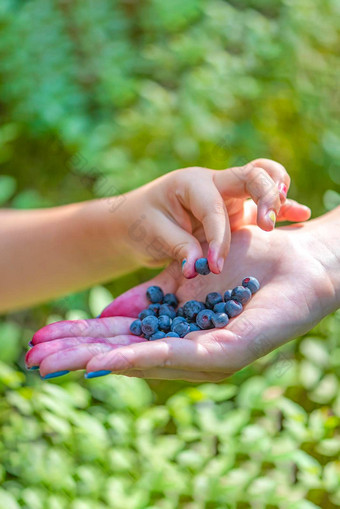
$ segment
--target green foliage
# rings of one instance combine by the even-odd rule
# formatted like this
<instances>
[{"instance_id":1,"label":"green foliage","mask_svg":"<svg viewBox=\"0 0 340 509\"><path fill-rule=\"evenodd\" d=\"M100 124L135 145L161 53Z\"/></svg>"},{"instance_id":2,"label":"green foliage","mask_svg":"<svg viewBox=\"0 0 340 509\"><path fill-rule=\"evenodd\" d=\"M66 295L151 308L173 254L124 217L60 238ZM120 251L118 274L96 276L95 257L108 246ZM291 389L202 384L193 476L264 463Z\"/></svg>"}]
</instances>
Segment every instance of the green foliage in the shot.
<instances>
[{"instance_id":1,"label":"green foliage","mask_svg":"<svg viewBox=\"0 0 340 509\"><path fill-rule=\"evenodd\" d=\"M175 168L196 165L219 168L242 164L256 157L268 157L283 162L293 177L291 195L311 206L315 216L339 204L340 185L339 148L339 3L335 0L171 0L112 0L69 2L62 0L5 0L0 3L0 206L19 208L44 207L125 192ZM23 359L28 340L36 329L54 320L92 317L121 292L153 275L146 269L103 286L65 297L36 308L2 317L0 326L0 508L57 509L155 509L332 508L340 505L339 421L340 313L326 319L309 335L264 358L223 384L190 385L179 382L156 382L112 376L99 380L83 381L78 372L56 381L42 382L36 373L25 373Z\"/></svg>"}]
</instances>

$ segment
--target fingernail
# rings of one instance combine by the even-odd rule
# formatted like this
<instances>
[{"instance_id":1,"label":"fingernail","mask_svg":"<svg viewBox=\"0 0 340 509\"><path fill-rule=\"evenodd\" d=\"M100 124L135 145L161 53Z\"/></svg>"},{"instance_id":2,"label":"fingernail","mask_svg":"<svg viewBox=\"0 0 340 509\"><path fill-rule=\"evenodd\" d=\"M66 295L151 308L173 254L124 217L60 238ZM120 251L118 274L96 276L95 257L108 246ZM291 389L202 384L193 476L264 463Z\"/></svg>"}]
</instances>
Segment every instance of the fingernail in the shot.
<instances>
[{"instance_id":1,"label":"fingernail","mask_svg":"<svg viewBox=\"0 0 340 509\"><path fill-rule=\"evenodd\" d=\"M270 220L273 226L274 229L276 222L276 215L274 211L272 210L271 210L267 213L266 218Z\"/></svg>"},{"instance_id":2,"label":"fingernail","mask_svg":"<svg viewBox=\"0 0 340 509\"><path fill-rule=\"evenodd\" d=\"M97 317L96 315L96 319L100 318L101 314L101 312Z\"/></svg>"},{"instance_id":3,"label":"fingernail","mask_svg":"<svg viewBox=\"0 0 340 509\"><path fill-rule=\"evenodd\" d=\"M40 378L45 379L50 379L62 376L67 374L70 372L67 370L61 370L63 371L59 371L51 373L50 373Z\"/></svg>"},{"instance_id":4,"label":"fingernail","mask_svg":"<svg viewBox=\"0 0 340 509\"><path fill-rule=\"evenodd\" d=\"M224 264L224 259L225 258L222 257L218 258L217 265L220 272L222 272Z\"/></svg>"},{"instance_id":5,"label":"fingernail","mask_svg":"<svg viewBox=\"0 0 340 509\"><path fill-rule=\"evenodd\" d=\"M95 378L97 377L101 377L107 375L111 373L111 371L107 370L97 370L99 371L89 372L87 373L83 376L87 379Z\"/></svg>"},{"instance_id":6,"label":"fingernail","mask_svg":"<svg viewBox=\"0 0 340 509\"><path fill-rule=\"evenodd\" d=\"M288 191L288 190L287 186L283 183L280 183L278 187L280 194L282 194L286 199Z\"/></svg>"},{"instance_id":7,"label":"fingernail","mask_svg":"<svg viewBox=\"0 0 340 509\"><path fill-rule=\"evenodd\" d=\"M33 347L34 346L32 342L33 341L29 341L28 345L29 347Z\"/></svg>"},{"instance_id":8,"label":"fingernail","mask_svg":"<svg viewBox=\"0 0 340 509\"><path fill-rule=\"evenodd\" d=\"M182 262L182 270L184 266L187 261L187 259L184 259Z\"/></svg>"},{"instance_id":9,"label":"fingernail","mask_svg":"<svg viewBox=\"0 0 340 509\"><path fill-rule=\"evenodd\" d=\"M39 366L33 366L31 367L27 367L28 370L32 371L39 370Z\"/></svg>"}]
</instances>

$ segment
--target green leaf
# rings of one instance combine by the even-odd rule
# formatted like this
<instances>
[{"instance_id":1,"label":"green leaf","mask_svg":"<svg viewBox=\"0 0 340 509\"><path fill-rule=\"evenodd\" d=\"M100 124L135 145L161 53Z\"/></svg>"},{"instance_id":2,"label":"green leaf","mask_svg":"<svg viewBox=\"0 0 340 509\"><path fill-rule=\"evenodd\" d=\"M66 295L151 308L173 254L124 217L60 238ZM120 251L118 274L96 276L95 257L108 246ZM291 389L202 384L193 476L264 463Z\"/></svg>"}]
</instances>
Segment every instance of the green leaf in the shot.
<instances>
[{"instance_id":1,"label":"green leaf","mask_svg":"<svg viewBox=\"0 0 340 509\"><path fill-rule=\"evenodd\" d=\"M0 175L0 206L4 205L14 194L16 190L17 186L17 184L15 178L10 176L4 175Z\"/></svg>"}]
</instances>

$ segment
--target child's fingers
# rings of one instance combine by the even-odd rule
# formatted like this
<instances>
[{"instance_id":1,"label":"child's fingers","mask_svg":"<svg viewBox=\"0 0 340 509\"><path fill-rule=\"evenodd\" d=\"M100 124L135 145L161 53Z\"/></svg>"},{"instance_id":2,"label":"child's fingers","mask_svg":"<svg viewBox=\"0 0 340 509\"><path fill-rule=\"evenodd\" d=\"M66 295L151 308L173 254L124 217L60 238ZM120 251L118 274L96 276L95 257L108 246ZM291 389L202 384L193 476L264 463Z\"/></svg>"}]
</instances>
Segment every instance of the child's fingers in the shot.
<instances>
[{"instance_id":1,"label":"child's fingers","mask_svg":"<svg viewBox=\"0 0 340 509\"><path fill-rule=\"evenodd\" d=\"M114 336L120 334L125 334L129 329L131 318L125 317L114 317L112 318L83 320L65 321L55 322L44 327L35 333L32 339L32 344L35 345L39 343L50 341L67 337L97 337Z\"/></svg>"},{"instance_id":2,"label":"child's fingers","mask_svg":"<svg viewBox=\"0 0 340 509\"><path fill-rule=\"evenodd\" d=\"M280 221L284 221L301 222L310 219L311 215L311 209L308 207L297 202L293 200L288 199L285 203L281 208L277 220Z\"/></svg>"},{"instance_id":3,"label":"child's fingers","mask_svg":"<svg viewBox=\"0 0 340 509\"><path fill-rule=\"evenodd\" d=\"M257 205L257 224L266 231L270 231L274 228L277 216L280 210L281 204L280 192L278 187L267 171L262 168L250 164L243 167L239 167L215 172L214 177L217 188L222 195L224 199L232 197L246 198L250 196Z\"/></svg>"},{"instance_id":4,"label":"child's fingers","mask_svg":"<svg viewBox=\"0 0 340 509\"><path fill-rule=\"evenodd\" d=\"M202 223L206 239L209 246L208 259L209 263L209 267L213 273L218 274L222 271L225 259L229 251L231 234L228 213L223 198L213 182L209 179L202 178L193 184L188 184L184 197L183 206L190 210L195 217Z\"/></svg>"},{"instance_id":5,"label":"child's fingers","mask_svg":"<svg viewBox=\"0 0 340 509\"><path fill-rule=\"evenodd\" d=\"M287 171L283 165L276 161L264 158L259 158L254 160L249 163L257 167L263 168L271 177L276 184L278 188L280 195L281 202L284 203L286 199L290 185L291 181L290 177Z\"/></svg>"}]
</instances>

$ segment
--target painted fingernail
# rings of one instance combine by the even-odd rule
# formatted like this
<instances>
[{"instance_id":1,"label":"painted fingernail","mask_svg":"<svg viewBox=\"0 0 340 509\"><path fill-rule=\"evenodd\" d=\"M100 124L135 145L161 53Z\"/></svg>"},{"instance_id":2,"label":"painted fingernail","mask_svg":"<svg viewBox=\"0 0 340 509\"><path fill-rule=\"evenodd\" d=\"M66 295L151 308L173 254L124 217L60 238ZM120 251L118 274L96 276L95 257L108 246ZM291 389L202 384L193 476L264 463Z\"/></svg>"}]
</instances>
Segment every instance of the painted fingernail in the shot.
<instances>
[{"instance_id":1,"label":"painted fingernail","mask_svg":"<svg viewBox=\"0 0 340 509\"><path fill-rule=\"evenodd\" d=\"M32 367L27 367L28 370L31 371L39 370L39 366L30 366Z\"/></svg>"},{"instance_id":2,"label":"painted fingernail","mask_svg":"<svg viewBox=\"0 0 340 509\"><path fill-rule=\"evenodd\" d=\"M34 346L32 342L33 341L29 341L28 346L31 348Z\"/></svg>"},{"instance_id":3,"label":"painted fingernail","mask_svg":"<svg viewBox=\"0 0 340 509\"><path fill-rule=\"evenodd\" d=\"M51 373L50 373L42 377L41 378L45 380L48 379L56 378L67 374L70 372L67 370L61 370L63 371L59 371Z\"/></svg>"},{"instance_id":4,"label":"painted fingernail","mask_svg":"<svg viewBox=\"0 0 340 509\"><path fill-rule=\"evenodd\" d=\"M224 264L224 259L225 258L222 257L218 258L217 265L220 272L222 272Z\"/></svg>"},{"instance_id":5,"label":"painted fingernail","mask_svg":"<svg viewBox=\"0 0 340 509\"><path fill-rule=\"evenodd\" d=\"M99 371L89 372L84 375L84 376L86 379L90 379L104 376L109 374L112 372L109 370L97 370Z\"/></svg>"},{"instance_id":6,"label":"painted fingernail","mask_svg":"<svg viewBox=\"0 0 340 509\"><path fill-rule=\"evenodd\" d=\"M280 193L285 199L287 196L288 190L287 186L283 183L280 183L278 187Z\"/></svg>"},{"instance_id":7,"label":"painted fingernail","mask_svg":"<svg viewBox=\"0 0 340 509\"><path fill-rule=\"evenodd\" d=\"M187 261L187 259L184 259L182 262L182 270L184 266Z\"/></svg>"},{"instance_id":8,"label":"painted fingernail","mask_svg":"<svg viewBox=\"0 0 340 509\"><path fill-rule=\"evenodd\" d=\"M101 314L101 312L97 317L96 315L96 319L100 318Z\"/></svg>"},{"instance_id":9,"label":"painted fingernail","mask_svg":"<svg viewBox=\"0 0 340 509\"><path fill-rule=\"evenodd\" d=\"M273 226L274 229L276 222L276 215L274 211L272 210L271 210L267 213L266 218L270 220Z\"/></svg>"}]
</instances>

